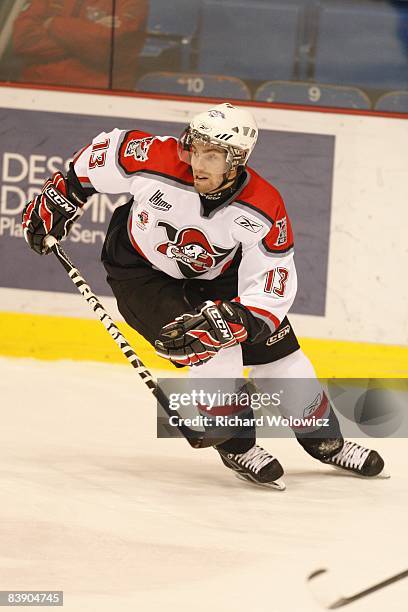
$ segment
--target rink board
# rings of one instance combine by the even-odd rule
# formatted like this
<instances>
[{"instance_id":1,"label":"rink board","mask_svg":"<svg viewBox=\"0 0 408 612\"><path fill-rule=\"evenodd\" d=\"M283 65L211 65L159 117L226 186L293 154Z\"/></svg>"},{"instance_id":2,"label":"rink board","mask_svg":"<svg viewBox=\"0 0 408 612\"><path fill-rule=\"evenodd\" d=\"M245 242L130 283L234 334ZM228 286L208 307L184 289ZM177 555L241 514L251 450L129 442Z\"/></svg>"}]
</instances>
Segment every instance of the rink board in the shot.
<instances>
[{"instance_id":1,"label":"rink board","mask_svg":"<svg viewBox=\"0 0 408 612\"><path fill-rule=\"evenodd\" d=\"M0 287L74 293L76 289L61 271L58 263L51 257L36 258L26 246L21 231L21 211L27 200L39 191L51 171L66 169L73 153L87 144L98 134L119 127L124 130L137 129L150 134L179 135L185 126L182 122L168 122L118 117L95 117L91 115L41 112L36 110L2 109L0 115L2 160L1 164L0 251L13 260L13 265L0 268ZM293 224L298 252L308 255L299 258L297 266L301 281L292 311L296 313L323 316L325 312L327 267L329 247L332 181L335 140L333 136L263 130L253 157L253 164L259 173L277 186L290 206L289 214ZM99 295L111 295L111 291L105 279L106 273L100 262L100 253L112 211L130 198L125 194L97 194L85 204L85 213L71 231L65 244L67 250ZM309 203L306 217L303 210L305 201ZM312 156L313 164L308 163L308 156Z\"/></svg>"},{"instance_id":2,"label":"rink board","mask_svg":"<svg viewBox=\"0 0 408 612\"><path fill-rule=\"evenodd\" d=\"M406 283L401 278L401 271L408 269L405 229L408 225L407 192L406 182L408 123L404 119L278 109L252 106L261 130L259 144L252 159L254 168L274 183L284 196L295 230L299 292L291 313L291 321L305 348L320 372L329 370L328 375L361 375L373 368L373 375L405 375L408 359L404 346L408 339ZM90 313L52 257L38 257L29 252L21 236L20 218L23 201L38 189L49 172L65 165L71 153L98 132L115 126L176 135L193 114L208 106L202 103L24 89L5 87L1 89L0 122L3 132L0 147L0 257L4 263L0 272L0 310L8 314L2 317L0 354L35 355L40 358L121 359L121 355L111 356L108 337L100 340ZM99 258L103 238L112 209L127 200L124 196L97 196L64 246L113 315L119 319ZM149 365L156 366L153 351L135 336L136 348L145 354ZM79 325L82 331L79 342L71 341ZM49 316L58 318L58 326L50 324Z\"/></svg>"},{"instance_id":3,"label":"rink board","mask_svg":"<svg viewBox=\"0 0 408 612\"><path fill-rule=\"evenodd\" d=\"M76 318L35 315L28 315L21 313L3 313L1 319L2 353L14 357L30 357L46 360L66 359L126 364L125 358L98 321ZM311 360L319 377L323 378L340 377L346 378L359 377L393 378L398 377L408 377L408 351L406 347L398 346L304 338L299 338L301 347ZM175 375L183 375L187 369L180 370L175 368L165 360L158 357L147 341L125 323L118 323L121 331L135 349L139 357L149 368L170 371Z\"/></svg>"}]
</instances>

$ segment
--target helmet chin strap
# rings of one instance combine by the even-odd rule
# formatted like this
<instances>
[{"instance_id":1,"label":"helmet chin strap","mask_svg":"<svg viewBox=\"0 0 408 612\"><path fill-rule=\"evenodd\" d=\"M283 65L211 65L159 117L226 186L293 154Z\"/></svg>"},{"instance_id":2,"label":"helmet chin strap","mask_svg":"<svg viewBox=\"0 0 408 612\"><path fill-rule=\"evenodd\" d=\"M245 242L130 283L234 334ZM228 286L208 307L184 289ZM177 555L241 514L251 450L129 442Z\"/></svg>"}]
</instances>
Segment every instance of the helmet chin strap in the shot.
<instances>
[{"instance_id":1,"label":"helmet chin strap","mask_svg":"<svg viewBox=\"0 0 408 612\"><path fill-rule=\"evenodd\" d=\"M200 195L208 199L215 200L221 199L225 194L228 189L232 193L236 189L240 175L244 169L244 166L238 166L236 174L232 179L227 177L229 173L225 173L223 176L223 180L219 186L215 189L209 192Z\"/></svg>"}]
</instances>

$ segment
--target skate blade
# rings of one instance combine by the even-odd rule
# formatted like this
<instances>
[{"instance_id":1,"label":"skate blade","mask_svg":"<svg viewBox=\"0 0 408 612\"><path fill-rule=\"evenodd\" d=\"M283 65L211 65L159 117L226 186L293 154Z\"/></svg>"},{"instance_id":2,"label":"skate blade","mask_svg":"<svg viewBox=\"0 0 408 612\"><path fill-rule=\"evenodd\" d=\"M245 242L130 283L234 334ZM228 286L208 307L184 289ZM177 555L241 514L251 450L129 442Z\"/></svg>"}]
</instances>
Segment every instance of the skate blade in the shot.
<instances>
[{"instance_id":1,"label":"skate blade","mask_svg":"<svg viewBox=\"0 0 408 612\"><path fill-rule=\"evenodd\" d=\"M344 474L358 478L366 480L384 479L388 479L391 478L391 474L387 472L383 469L378 475L374 476L365 476L334 465L328 464L331 467L338 471L340 471Z\"/></svg>"},{"instance_id":2,"label":"skate blade","mask_svg":"<svg viewBox=\"0 0 408 612\"><path fill-rule=\"evenodd\" d=\"M236 473L235 475L238 479L243 481L254 486L259 487L280 491L285 491L286 487L285 483L280 479L269 483L260 483L250 478L245 475Z\"/></svg>"}]
</instances>

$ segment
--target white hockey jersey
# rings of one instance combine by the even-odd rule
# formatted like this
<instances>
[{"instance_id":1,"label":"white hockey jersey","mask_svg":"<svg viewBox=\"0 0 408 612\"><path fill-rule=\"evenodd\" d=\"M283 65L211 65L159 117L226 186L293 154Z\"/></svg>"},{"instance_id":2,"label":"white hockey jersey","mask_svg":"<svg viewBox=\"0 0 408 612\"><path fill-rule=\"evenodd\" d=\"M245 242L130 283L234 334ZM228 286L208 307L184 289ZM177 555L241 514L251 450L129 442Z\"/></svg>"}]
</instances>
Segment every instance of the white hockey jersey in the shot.
<instances>
[{"instance_id":1,"label":"white hockey jersey","mask_svg":"<svg viewBox=\"0 0 408 612\"><path fill-rule=\"evenodd\" d=\"M152 136L141 131L123 131L116 129L109 133L102 133L94 139L93 143L80 152L74 160L74 170L83 187L92 187L98 192L110 194L129 193L135 199L128 218L128 235L135 251L157 269L174 278L187 278L214 279L224 272L231 263L238 249L242 246L242 257L238 272L238 294L235 299L250 310L253 315L266 323L272 332L279 326L293 302L298 287L293 256L293 238L291 226L282 198L276 189L252 170L247 167L247 178L230 200L222 204L205 217L199 194L195 190L190 166L181 161L177 154L177 138Z\"/></svg>"}]
</instances>

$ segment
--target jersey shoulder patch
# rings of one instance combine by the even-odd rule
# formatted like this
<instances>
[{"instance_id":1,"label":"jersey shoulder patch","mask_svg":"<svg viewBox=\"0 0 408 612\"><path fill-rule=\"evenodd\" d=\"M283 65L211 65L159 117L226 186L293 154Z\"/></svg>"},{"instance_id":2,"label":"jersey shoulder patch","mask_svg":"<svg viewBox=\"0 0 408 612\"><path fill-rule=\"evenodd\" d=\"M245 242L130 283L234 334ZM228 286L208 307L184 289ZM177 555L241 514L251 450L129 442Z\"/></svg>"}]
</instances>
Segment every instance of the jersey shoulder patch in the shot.
<instances>
[{"instance_id":1,"label":"jersey shoulder patch","mask_svg":"<svg viewBox=\"0 0 408 612\"><path fill-rule=\"evenodd\" d=\"M277 189L251 169L247 168L250 175L250 180L239 196L235 203L244 213L239 221L239 224L255 234L261 231L262 223L269 227L269 231L262 239L262 245L265 250L273 254L285 254L293 249L293 234L291 224L282 197ZM250 219L246 219L246 215L250 216ZM257 220L255 225L253 219ZM251 220L251 224L246 222ZM245 216L245 210L248 212Z\"/></svg>"},{"instance_id":2,"label":"jersey shoulder patch","mask_svg":"<svg viewBox=\"0 0 408 612\"><path fill-rule=\"evenodd\" d=\"M170 136L156 136L143 132L134 130L126 132L118 149L118 164L127 176L142 172L148 174L156 175L175 180L177 182L188 185L193 185L192 176L188 165L180 161L177 152L177 138Z\"/></svg>"}]
</instances>

